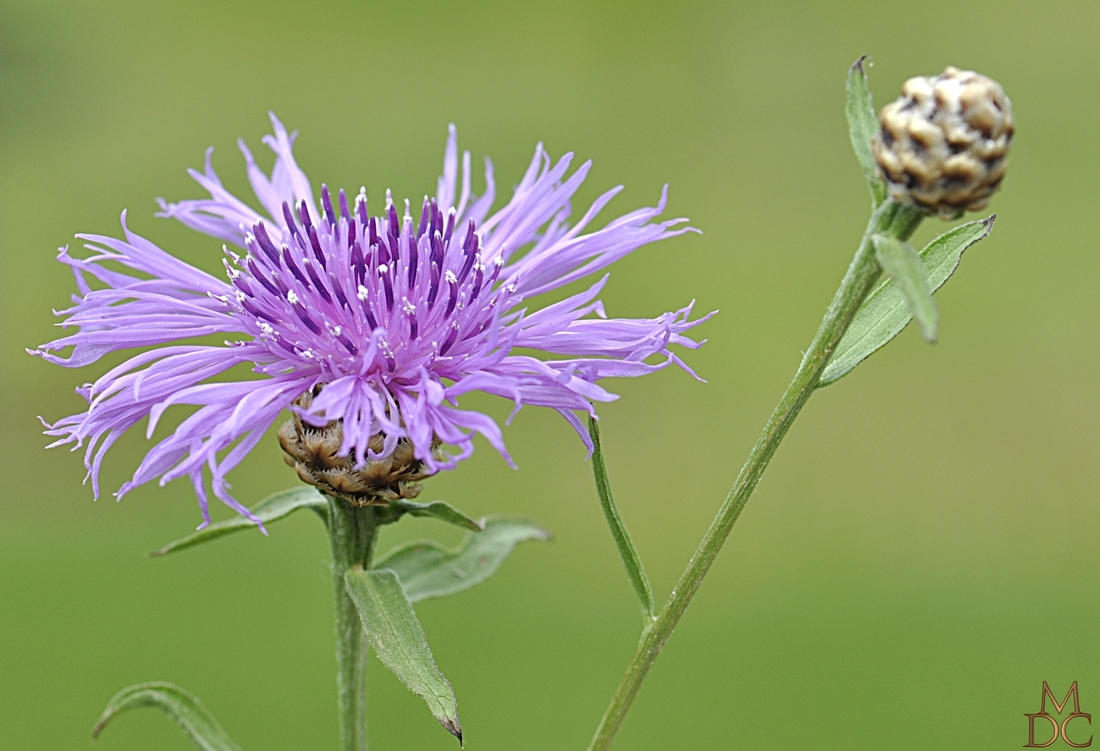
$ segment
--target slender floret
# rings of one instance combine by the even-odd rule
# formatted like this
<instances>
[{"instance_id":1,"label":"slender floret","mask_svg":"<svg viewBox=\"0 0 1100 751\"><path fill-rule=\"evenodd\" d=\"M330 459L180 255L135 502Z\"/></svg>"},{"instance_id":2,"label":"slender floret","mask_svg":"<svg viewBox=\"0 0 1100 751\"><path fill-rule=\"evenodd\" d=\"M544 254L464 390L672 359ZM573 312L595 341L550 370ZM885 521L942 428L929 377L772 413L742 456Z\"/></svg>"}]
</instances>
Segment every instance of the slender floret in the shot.
<instances>
[{"instance_id":1,"label":"slender floret","mask_svg":"<svg viewBox=\"0 0 1100 751\"><path fill-rule=\"evenodd\" d=\"M252 188L266 213L260 213L225 190L207 158L204 172L190 172L211 197L162 205L163 215L223 241L225 281L180 261L122 224L124 239L79 234L92 254L80 259L61 248L59 259L73 269L80 292L62 324L79 332L43 345L32 353L63 366L82 367L117 349L148 348L79 390L89 409L47 426L55 444L86 445L85 461L96 494L103 455L120 435L147 416L150 437L163 413L172 404L198 407L173 432L153 447L118 496L151 479L191 478L205 521L209 521L205 473L215 496L242 514L252 517L230 494L225 475L253 448L284 410L291 409L299 423L319 429L340 425L337 455L359 467L392 457L398 449L416 459L418 477L450 468L473 452L472 434L479 433L509 461L500 430L490 416L458 407L460 396L476 390L559 411L590 442L577 412L595 413L591 403L616 399L597 382L606 377L643 375L680 361L669 346L699 347L683 333L707 318L689 320L691 306L651 319L608 319L597 296L608 278L605 274L586 290L538 310L530 298L595 274L642 245L689 231L681 219L657 222L665 204L634 211L586 234L586 227L620 188L601 195L577 224L569 226L570 199L588 174L590 162L570 173L571 153L554 163L540 145L507 206L490 214L496 191L491 163L486 159L484 195L471 195L469 153L465 153L460 185L456 131L452 125L437 193L413 213L407 200L400 209L388 195L379 212L370 215L365 188L351 199L322 185L319 205L291 150L294 136L272 115L274 134L263 139L277 157L270 177L261 171L247 147L240 142ZM251 365L256 377L239 382L214 379L241 363ZM195 342L208 333L230 336L222 347ZM512 353L518 348L547 352L557 360Z\"/></svg>"}]
</instances>

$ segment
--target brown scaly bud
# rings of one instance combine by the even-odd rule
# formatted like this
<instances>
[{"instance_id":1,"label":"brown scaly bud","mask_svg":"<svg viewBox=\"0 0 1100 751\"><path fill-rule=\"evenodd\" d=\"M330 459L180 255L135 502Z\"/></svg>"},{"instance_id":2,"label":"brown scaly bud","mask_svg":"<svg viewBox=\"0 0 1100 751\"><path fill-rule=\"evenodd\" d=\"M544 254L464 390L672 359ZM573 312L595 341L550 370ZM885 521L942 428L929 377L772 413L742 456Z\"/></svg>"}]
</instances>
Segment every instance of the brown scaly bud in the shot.
<instances>
[{"instance_id":1,"label":"brown scaly bud","mask_svg":"<svg viewBox=\"0 0 1100 751\"><path fill-rule=\"evenodd\" d=\"M342 421L330 422L321 428L309 425L296 414L279 429L278 436L287 464L294 467L302 480L329 495L340 498L356 506L385 505L393 501L416 498L421 490L420 482L434 473L415 457L412 444L402 438L390 456L379 460L367 460L364 465L356 468L354 456L337 456L343 440ZM377 453L383 450L384 436L380 433L371 436L369 449ZM307 410L316 394L308 392L294 402L297 407Z\"/></svg>"},{"instance_id":2,"label":"brown scaly bud","mask_svg":"<svg viewBox=\"0 0 1100 751\"><path fill-rule=\"evenodd\" d=\"M1007 167L1007 152L1013 136L1014 120L1011 104L997 81L971 71L963 71L949 66L939 76L910 78L904 85L902 96L882 109L879 117L881 128L873 143L873 152L892 197L899 202L935 213L946 219L956 218L964 211L983 209L1000 185Z\"/></svg>"}]
</instances>

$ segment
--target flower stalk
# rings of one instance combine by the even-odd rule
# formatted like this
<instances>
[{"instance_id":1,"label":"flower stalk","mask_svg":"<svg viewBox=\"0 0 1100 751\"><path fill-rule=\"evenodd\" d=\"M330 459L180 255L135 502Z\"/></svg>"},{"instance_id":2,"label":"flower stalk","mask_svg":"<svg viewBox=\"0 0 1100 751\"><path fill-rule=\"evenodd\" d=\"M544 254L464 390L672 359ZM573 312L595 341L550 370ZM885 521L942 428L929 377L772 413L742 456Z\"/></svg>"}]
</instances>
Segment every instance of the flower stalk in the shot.
<instances>
[{"instance_id":1,"label":"flower stalk","mask_svg":"<svg viewBox=\"0 0 1100 751\"><path fill-rule=\"evenodd\" d=\"M356 607L346 590L345 576L349 570L356 568L368 568L374 553L379 527L378 508L373 506L357 507L337 498L328 497L328 526L332 551L332 570L334 595L338 702L341 751L368 751L366 715L365 678L366 659L369 649L365 633Z\"/></svg>"},{"instance_id":2,"label":"flower stalk","mask_svg":"<svg viewBox=\"0 0 1100 751\"><path fill-rule=\"evenodd\" d=\"M657 618L644 629L635 652L589 746L589 751L603 751L609 748L649 672L701 584L787 432L816 388L833 352L865 299L881 278L882 270L875 256L873 237L878 234L905 240L910 237L926 214L922 211L889 199L875 209L852 262L823 320L792 381L779 402L717 514Z\"/></svg>"}]
</instances>

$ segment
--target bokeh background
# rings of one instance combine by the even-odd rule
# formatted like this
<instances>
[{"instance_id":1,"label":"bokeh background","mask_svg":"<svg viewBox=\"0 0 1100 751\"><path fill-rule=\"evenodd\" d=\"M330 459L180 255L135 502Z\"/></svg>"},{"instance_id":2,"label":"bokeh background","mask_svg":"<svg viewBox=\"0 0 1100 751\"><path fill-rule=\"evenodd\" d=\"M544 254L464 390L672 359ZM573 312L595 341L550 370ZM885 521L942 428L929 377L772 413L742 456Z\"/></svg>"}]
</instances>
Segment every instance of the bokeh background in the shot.
<instances>
[{"instance_id":1,"label":"bokeh background","mask_svg":"<svg viewBox=\"0 0 1100 751\"><path fill-rule=\"evenodd\" d=\"M416 198L435 189L448 122L458 123L462 148L493 157L504 192L519 179L537 141L596 162L579 204L620 182L628 186L606 216L651 203L670 182L669 215L687 215L703 232L645 248L616 266L604 297L611 315L648 316L698 299L698 309L722 311L702 332L710 343L688 357L707 385L672 370L614 387L623 399L600 409L614 490L661 599L674 583L813 334L865 223L868 198L848 145L843 113L844 74L858 55L873 54L872 86L880 105L893 98L905 78L955 64L1001 80L1017 109L1018 133L993 235L969 251L957 276L940 292L941 342L930 349L912 330L810 402L641 694L618 740L618 749L906 748L1020 748L1045 679L1060 696L1078 680L1083 711L1100 713L1100 582L1098 249L1100 6L1093 0L930 2L497 3L81 2L3 0L0 4L0 228L3 379L0 524L0 745L7 749L87 749L96 715L119 687L146 680L173 680L199 695L244 749L270 751L336 747L330 599L324 534L310 514L161 560L143 555L196 526L199 509L184 482L92 502L78 454L45 450L36 415L56 420L81 408L72 388L104 371L68 372L23 353L56 335L50 309L65 307L74 284L53 253L77 232L118 233L118 213L129 207L132 228L194 263L217 270L221 244L154 217L154 197L199 197L186 173L212 144L223 181L246 191L238 135L260 152L269 108L301 132L296 155L315 183ZM536 516L556 533L553 544L525 544L487 585L417 607L440 667L455 686L469 749L583 749L631 653L640 621L603 520L581 444L558 416L525 409L504 434L521 470L513 472L485 443L461 469L430 481L423 499L444 498L474 515L500 511ZM419 701L372 657L369 676L372 744L378 749L454 749ZM123 716L97 742L102 751L192 748L171 722L154 711ZM296 481L270 439L233 476L238 497L251 503ZM118 487L150 444L136 433L112 450L103 487ZM417 519L386 531L382 546L416 536L456 541L460 532ZM917 236L925 242L945 226L935 220ZM508 409L487 399L475 404L503 416Z\"/></svg>"}]
</instances>

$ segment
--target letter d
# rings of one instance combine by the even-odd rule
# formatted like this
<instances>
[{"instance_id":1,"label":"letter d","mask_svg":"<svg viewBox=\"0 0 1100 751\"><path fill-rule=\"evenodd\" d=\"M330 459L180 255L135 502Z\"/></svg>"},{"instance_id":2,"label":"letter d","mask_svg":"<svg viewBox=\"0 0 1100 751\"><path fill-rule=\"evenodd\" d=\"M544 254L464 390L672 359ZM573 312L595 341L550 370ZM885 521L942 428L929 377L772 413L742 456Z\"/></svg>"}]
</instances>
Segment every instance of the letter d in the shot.
<instances>
[{"instance_id":1,"label":"letter d","mask_svg":"<svg viewBox=\"0 0 1100 751\"><path fill-rule=\"evenodd\" d=\"M1056 720L1048 714L1042 712L1035 714L1024 713L1029 719L1029 741L1023 748L1044 748L1052 745L1058 739L1061 728ZM1053 732L1052 738L1047 742L1040 744L1035 743L1035 719L1040 717L1050 722Z\"/></svg>"}]
</instances>

